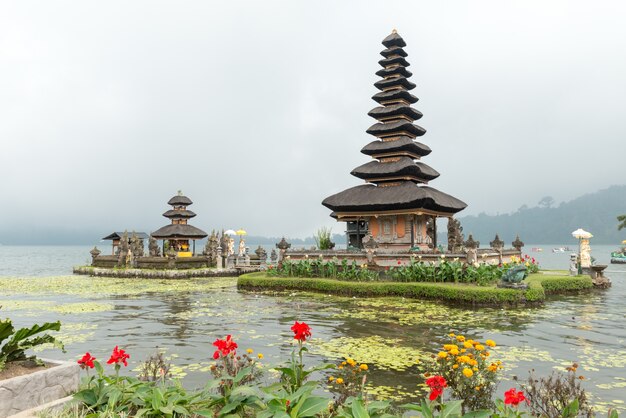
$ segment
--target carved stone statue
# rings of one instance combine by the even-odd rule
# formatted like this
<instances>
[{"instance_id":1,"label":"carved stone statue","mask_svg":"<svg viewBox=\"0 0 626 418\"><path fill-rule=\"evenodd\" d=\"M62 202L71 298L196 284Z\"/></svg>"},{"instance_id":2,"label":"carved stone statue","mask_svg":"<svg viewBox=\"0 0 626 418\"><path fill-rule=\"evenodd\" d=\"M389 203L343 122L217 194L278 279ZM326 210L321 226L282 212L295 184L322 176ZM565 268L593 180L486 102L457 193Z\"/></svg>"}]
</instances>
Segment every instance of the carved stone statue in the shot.
<instances>
[{"instance_id":1,"label":"carved stone statue","mask_svg":"<svg viewBox=\"0 0 626 418\"><path fill-rule=\"evenodd\" d=\"M97 249L97 248L95 245L94 247L90 252L92 259L92 266L95 262L96 258L100 255L101 251Z\"/></svg>"},{"instance_id":2,"label":"carved stone statue","mask_svg":"<svg viewBox=\"0 0 626 418\"><path fill-rule=\"evenodd\" d=\"M260 265L263 266L266 264L267 258L267 253L265 249L264 249L260 244L256 250L255 249L255 254L258 256Z\"/></svg>"},{"instance_id":3,"label":"carved stone statue","mask_svg":"<svg viewBox=\"0 0 626 418\"><path fill-rule=\"evenodd\" d=\"M371 265L375 264L374 261L374 255L378 247L378 243L369 232L363 239L363 245L365 249L367 261Z\"/></svg>"},{"instance_id":4,"label":"carved stone statue","mask_svg":"<svg viewBox=\"0 0 626 418\"><path fill-rule=\"evenodd\" d=\"M246 253L246 247L245 242L243 238L240 238L240 240L238 250L238 255L240 256L244 256Z\"/></svg>"},{"instance_id":5,"label":"carved stone statue","mask_svg":"<svg viewBox=\"0 0 626 418\"><path fill-rule=\"evenodd\" d=\"M144 253L144 247L143 240L139 239L135 232L133 232L131 237L130 244L130 249L133 255L134 260L135 259L141 257L143 257Z\"/></svg>"},{"instance_id":6,"label":"carved stone statue","mask_svg":"<svg viewBox=\"0 0 626 418\"><path fill-rule=\"evenodd\" d=\"M227 246L227 255L230 256L234 255L235 254L234 247L234 239L231 237L227 237L228 241Z\"/></svg>"},{"instance_id":7,"label":"carved stone statue","mask_svg":"<svg viewBox=\"0 0 626 418\"><path fill-rule=\"evenodd\" d=\"M522 248L524 245L524 243L520 240L519 235L517 235L515 241L512 242L512 246L518 251L521 252Z\"/></svg>"},{"instance_id":8,"label":"carved stone statue","mask_svg":"<svg viewBox=\"0 0 626 418\"><path fill-rule=\"evenodd\" d=\"M428 244L429 248L434 249L434 241L435 243L434 236L434 225L433 218L429 217L427 217L426 222L426 232Z\"/></svg>"},{"instance_id":9,"label":"carved stone statue","mask_svg":"<svg viewBox=\"0 0 626 418\"><path fill-rule=\"evenodd\" d=\"M448 251L456 253L462 251L464 237L462 233L463 228L462 227L459 220L450 217L448 220Z\"/></svg>"},{"instance_id":10,"label":"carved stone statue","mask_svg":"<svg viewBox=\"0 0 626 418\"><path fill-rule=\"evenodd\" d=\"M152 257L160 257L161 252L156 239L150 236L149 241L148 247L149 255Z\"/></svg>"},{"instance_id":11,"label":"carved stone statue","mask_svg":"<svg viewBox=\"0 0 626 418\"><path fill-rule=\"evenodd\" d=\"M130 255L132 254L130 250L128 234L125 230L120 240L120 243L118 247L118 253L117 251L118 259L118 263L117 263L119 267L125 267L129 264L130 260Z\"/></svg>"},{"instance_id":12,"label":"carved stone statue","mask_svg":"<svg viewBox=\"0 0 626 418\"><path fill-rule=\"evenodd\" d=\"M281 263L287 250L291 247L291 244L286 241L285 237L282 237L281 241L280 242L276 244L276 248L280 249L279 250L279 253L278 262Z\"/></svg>"},{"instance_id":13,"label":"carved stone statue","mask_svg":"<svg viewBox=\"0 0 626 418\"><path fill-rule=\"evenodd\" d=\"M497 251L501 251L502 250L504 246L504 242L500 239L498 234L497 233L493 241L490 242L490 247Z\"/></svg>"},{"instance_id":14,"label":"carved stone statue","mask_svg":"<svg viewBox=\"0 0 626 418\"><path fill-rule=\"evenodd\" d=\"M273 266L274 265L275 265L277 261L278 257L278 256L275 249L272 249L270 256L270 260Z\"/></svg>"},{"instance_id":15,"label":"carved stone statue","mask_svg":"<svg viewBox=\"0 0 626 418\"><path fill-rule=\"evenodd\" d=\"M207 256L207 262L209 267L217 267L217 250L219 246L219 241L217 236L214 230L213 230L207 242L203 251L203 255Z\"/></svg>"}]
</instances>

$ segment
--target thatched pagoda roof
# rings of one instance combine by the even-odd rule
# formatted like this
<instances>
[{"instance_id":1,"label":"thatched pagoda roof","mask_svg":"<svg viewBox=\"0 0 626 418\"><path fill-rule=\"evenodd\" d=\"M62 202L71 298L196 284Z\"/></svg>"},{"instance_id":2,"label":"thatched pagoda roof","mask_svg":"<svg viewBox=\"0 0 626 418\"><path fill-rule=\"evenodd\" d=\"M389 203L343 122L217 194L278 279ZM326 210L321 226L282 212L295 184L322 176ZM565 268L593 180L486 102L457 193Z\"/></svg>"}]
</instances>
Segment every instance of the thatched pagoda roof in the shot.
<instances>
[{"instance_id":1,"label":"thatched pagoda roof","mask_svg":"<svg viewBox=\"0 0 626 418\"><path fill-rule=\"evenodd\" d=\"M409 181L404 181L396 186L382 187L371 184L362 185L350 188L325 199L322 204L335 212L381 212L393 210L424 210L448 214L453 214L465 208L467 205L459 199L428 186L419 186Z\"/></svg>"},{"instance_id":2,"label":"thatched pagoda roof","mask_svg":"<svg viewBox=\"0 0 626 418\"><path fill-rule=\"evenodd\" d=\"M152 233L151 236L156 239L200 239L204 238L208 236L208 234L200 229L195 227L188 224L172 224L163 227Z\"/></svg>"},{"instance_id":3,"label":"thatched pagoda roof","mask_svg":"<svg viewBox=\"0 0 626 418\"><path fill-rule=\"evenodd\" d=\"M418 156L425 156L431 153L431 149L426 145L416 141L414 141L411 137L403 136L398 139L391 141L386 141L376 140L371 142L360 150L363 154L375 157L379 155L399 154L409 153Z\"/></svg>"},{"instance_id":4,"label":"thatched pagoda roof","mask_svg":"<svg viewBox=\"0 0 626 418\"><path fill-rule=\"evenodd\" d=\"M162 214L164 217L172 219L189 219L195 217L196 215L193 211L187 210L181 210L171 209Z\"/></svg>"},{"instance_id":5,"label":"thatched pagoda roof","mask_svg":"<svg viewBox=\"0 0 626 418\"><path fill-rule=\"evenodd\" d=\"M424 163L418 162L414 162L412 158L406 157L400 157L397 161L389 162L371 161L356 168L350 174L365 180L374 180L383 181L380 179L387 179L410 178L416 181L425 183L436 178L440 175L436 170Z\"/></svg>"},{"instance_id":6,"label":"thatched pagoda roof","mask_svg":"<svg viewBox=\"0 0 626 418\"><path fill-rule=\"evenodd\" d=\"M426 130L420 126L416 125L405 119L398 120L387 122L379 122L372 125L366 132L377 137L383 137L397 134L400 135L405 135L407 134L415 136L421 136L425 134Z\"/></svg>"},{"instance_id":7,"label":"thatched pagoda roof","mask_svg":"<svg viewBox=\"0 0 626 418\"><path fill-rule=\"evenodd\" d=\"M104 240L117 240L121 239L124 234L124 232L114 232L109 235L101 239ZM148 234L147 234L143 232L130 232L126 231L127 235L129 239L132 237L133 233L140 239L147 239L149 238Z\"/></svg>"},{"instance_id":8,"label":"thatched pagoda roof","mask_svg":"<svg viewBox=\"0 0 626 418\"><path fill-rule=\"evenodd\" d=\"M167 203L172 206L188 206L194 203L188 197L181 194L180 194L171 198Z\"/></svg>"}]
</instances>

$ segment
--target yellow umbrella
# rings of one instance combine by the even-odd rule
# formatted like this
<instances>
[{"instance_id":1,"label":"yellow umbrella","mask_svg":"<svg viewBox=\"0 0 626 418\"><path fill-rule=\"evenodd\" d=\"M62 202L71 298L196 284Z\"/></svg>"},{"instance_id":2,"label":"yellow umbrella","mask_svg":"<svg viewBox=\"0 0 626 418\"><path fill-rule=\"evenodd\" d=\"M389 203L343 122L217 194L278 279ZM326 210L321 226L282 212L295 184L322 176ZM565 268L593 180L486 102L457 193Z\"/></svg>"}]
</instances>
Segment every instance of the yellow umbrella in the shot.
<instances>
[{"instance_id":1,"label":"yellow umbrella","mask_svg":"<svg viewBox=\"0 0 626 418\"><path fill-rule=\"evenodd\" d=\"M622 244L625 244L626 246L626 240L624 240L623 239Z\"/></svg>"},{"instance_id":2,"label":"yellow umbrella","mask_svg":"<svg viewBox=\"0 0 626 418\"><path fill-rule=\"evenodd\" d=\"M240 236L245 235L248 233L245 230L241 229L240 229L236 231L236 234Z\"/></svg>"}]
</instances>

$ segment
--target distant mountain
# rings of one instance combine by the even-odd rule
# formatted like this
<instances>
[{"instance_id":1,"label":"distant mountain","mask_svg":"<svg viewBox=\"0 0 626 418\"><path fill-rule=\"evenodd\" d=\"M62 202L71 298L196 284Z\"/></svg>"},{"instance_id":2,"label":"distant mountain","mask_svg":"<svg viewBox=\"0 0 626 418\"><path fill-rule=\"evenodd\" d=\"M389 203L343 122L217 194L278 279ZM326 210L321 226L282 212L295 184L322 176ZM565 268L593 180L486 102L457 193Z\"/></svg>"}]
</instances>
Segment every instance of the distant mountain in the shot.
<instances>
[{"instance_id":1,"label":"distant mountain","mask_svg":"<svg viewBox=\"0 0 626 418\"><path fill-rule=\"evenodd\" d=\"M584 195L568 202L564 202L557 206L553 206L553 199L549 196L542 199L538 206L530 208L525 205L512 214L488 215L483 213L476 216L468 216L459 218L463 227L463 231L466 237L471 233L475 239L481 241L481 246L486 245L493 239L496 233L509 245L518 233L522 241L533 244L554 244L575 242L570 233L580 227L594 234L593 242L597 244L617 244L626 238L626 230L617 231L617 215L626 214L626 185L611 186L597 192Z\"/></svg>"}]
</instances>

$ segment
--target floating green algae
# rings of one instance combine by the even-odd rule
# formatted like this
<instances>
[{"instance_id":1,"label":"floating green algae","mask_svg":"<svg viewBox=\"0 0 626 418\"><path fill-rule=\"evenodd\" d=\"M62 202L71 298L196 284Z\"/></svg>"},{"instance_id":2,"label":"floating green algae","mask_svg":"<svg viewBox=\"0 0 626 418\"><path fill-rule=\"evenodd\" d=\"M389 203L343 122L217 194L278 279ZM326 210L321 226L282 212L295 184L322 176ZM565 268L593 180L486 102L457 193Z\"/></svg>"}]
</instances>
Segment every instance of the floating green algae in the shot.
<instances>
[{"instance_id":1,"label":"floating green algae","mask_svg":"<svg viewBox=\"0 0 626 418\"><path fill-rule=\"evenodd\" d=\"M340 337L325 341L315 339L311 341L312 346L310 349L313 353L321 355L327 358L338 359L349 357L354 358L357 362L370 364L379 369L384 369L400 371L404 371L422 361L429 359L431 354L412 347L402 346L402 339L394 338L386 338L376 335L361 338L347 337Z\"/></svg>"},{"instance_id":2,"label":"floating green algae","mask_svg":"<svg viewBox=\"0 0 626 418\"><path fill-rule=\"evenodd\" d=\"M24 295L47 294L61 294L92 297L117 295L122 296L130 296L151 293L211 292L215 291L221 288L232 288L236 283L236 278L227 277L213 278L169 279L110 278L102 277L73 276L57 276L53 277L31 278L0 278L0 287L5 295L17 294Z\"/></svg>"}]
</instances>

